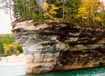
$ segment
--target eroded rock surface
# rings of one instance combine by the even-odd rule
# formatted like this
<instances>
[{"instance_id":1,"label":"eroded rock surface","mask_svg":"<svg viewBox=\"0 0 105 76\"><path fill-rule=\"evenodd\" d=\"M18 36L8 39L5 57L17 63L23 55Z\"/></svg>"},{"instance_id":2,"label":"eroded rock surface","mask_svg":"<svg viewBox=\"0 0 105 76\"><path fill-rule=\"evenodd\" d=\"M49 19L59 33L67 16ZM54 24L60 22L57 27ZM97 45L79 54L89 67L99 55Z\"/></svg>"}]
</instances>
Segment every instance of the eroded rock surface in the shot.
<instances>
[{"instance_id":1,"label":"eroded rock surface","mask_svg":"<svg viewBox=\"0 0 105 76\"><path fill-rule=\"evenodd\" d=\"M79 26L72 26L68 23L63 23L57 24L59 23L47 24L45 23L36 25L32 22L34 21L27 21L23 22L17 23L13 26L13 30L15 37L16 41L22 45L23 47L24 53L26 54L27 60L26 72L29 73L43 73L51 71L62 70L66 70L82 68L94 67L101 66L105 66L105 29L99 28L92 28L90 27L86 28L82 28Z\"/></svg>"}]
</instances>

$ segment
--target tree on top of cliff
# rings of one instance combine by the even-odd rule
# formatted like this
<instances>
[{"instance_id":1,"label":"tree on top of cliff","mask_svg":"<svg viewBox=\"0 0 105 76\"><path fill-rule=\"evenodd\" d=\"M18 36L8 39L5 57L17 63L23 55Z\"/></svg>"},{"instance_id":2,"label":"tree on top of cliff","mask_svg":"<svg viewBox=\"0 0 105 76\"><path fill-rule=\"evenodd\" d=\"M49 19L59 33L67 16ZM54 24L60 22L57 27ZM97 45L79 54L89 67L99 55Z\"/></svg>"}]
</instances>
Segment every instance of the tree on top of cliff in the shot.
<instances>
[{"instance_id":1,"label":"tree on top of cliff","mask_svg":"<svg viewBox=\"0 0 105 76\"><path fill-rule=\"evenodd\" d=\"M14 13L14 18L15 16L16 21L33 20L41 21L48 20L54 20L52 21L61 20L65 20L73 24L78 25L83 25L87 26L94 25L99 25L104 26L105 24L105 12L104 3L99 1L100 0L9 0L13 2L13 5L12 5ZM4 0L6 1L8 1L6 0Z\"/></svg>"}]
</instances>

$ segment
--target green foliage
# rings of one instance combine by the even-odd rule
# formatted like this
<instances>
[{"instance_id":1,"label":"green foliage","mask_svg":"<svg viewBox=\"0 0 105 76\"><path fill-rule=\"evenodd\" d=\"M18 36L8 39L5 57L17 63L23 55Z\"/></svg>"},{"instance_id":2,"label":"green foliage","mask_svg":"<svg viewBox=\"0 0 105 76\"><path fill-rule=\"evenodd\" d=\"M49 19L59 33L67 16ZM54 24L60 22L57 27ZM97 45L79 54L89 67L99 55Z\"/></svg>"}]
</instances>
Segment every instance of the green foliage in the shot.
<instances>
[{"instance_id":1,"label":"green foliage","mask_svg":"<svg viewBox=\"0 0 105 76\"><path fill-rule=\"evenodd\" d=\"M1 36L0 34L0 53L3 52L3 43L10 43L14 42L14 40L13 35L6 34L2 34Z\"/></svg>"},{"instance_id":2,"label":"green foliage","mask_svg":"<svg viewBox=\"0 0 105 76\"><path fill-rule=\"evenodd\" d=\"M41 11L40 13L36 5L35 0L13 0L14 4L14 10L13 8L14 13L14 17L15 17L17 21L21 21L34 19L38 19L42 16L39 15L41 15Z\"/></svg>"},{"instance_id":3,"label":"green foliage","mask_svg":"<svg viewBox=\"0 0 105 76\"><path fill-rule=\"evenodd\" d=\"M47 3L56 5L59 9L58 8L56 17L58 18L69 19L69 20L72 19L73 16L76 16L74 15L78 13L78 9L80 4L80 0L47 0Z\"/></svg>"},{"instance_id":4,"label":"green foliage","mask_svg":"<svg viewBox=\"0 0 105 76\"><path fill-rule=\"evenodd\" d=\"M99 1L93 0L81 0L81 5L78 9L78 15L77 13L76 18L78 22L76 22L80 25L90 26L94 25L95 26L99 25L104 26L105 24L104 25L105 15L104 15L105 13L103 13L105 10L104 8L103 10L103 6L104 6L102 2L101 1L99 5ZM101 15L102 13L103 15L103 16Z\"/></svg>"},{"instance_id":5,"label":"green foliage","mask_svg":"<svg viewBox=\"0 0 105 76\"><path fill-rule=\"evenodd\" d=\"M80 0L67 0L66 4L65 2L65 7L64 11L65 15L65 19L68 20L73 24L74 24L76 20L74 19L78 12L78 8L80 7Z\"/></svg>"},{"instance_id":6,"label":"green foliage","mask_svg":"<svg viewBox=\"0 0 105 76\"><path fill-rule=\"evenodd\" d=\"M0 56L7 56L7 55L11 55L11 54L18 53L18 52L22 52L20 45L18 48L17 46L18 44L15 47L15 44L16 44L15 40L14 40L14 36L12 34L2 34L0 35ZM16 50L15 51L8 50L8 51L11 51L11 53L5 53L6 50L5 50L5 48L4 48L4 43L8 47L8 46L11 46L14 45L14 47L13 47L15 49L16 48ZM18 49L19 51L17 51ZM15 51L16 51L16 52Z\"/></svg>"},{"instance_id":7,"label":"green foliage","mask_svg":"<svg viewBox=\"0 0 105 76\"><path fill-rule=\"evenodd\" d=\"M79 6L80 2L79 1L81 0L46 0L46 4L47 3L49 4L49 8L47 10L41 9L41 11L37 4L35 0L13 0L14 4L13 9L14 7L14 17L15 17L17 21L32 20L41 20L50 19L59 18L68 19L72 19L71 17L75 15L77 12L77 10ZM51 5L55 5L55 7L59 8L57 9L53 9ZM43 8L44 3L42 6ZM50 14L49 12L50 10Z\"/></svg>"},{"instance_id":8,"label":"green foliage","mask_svg":"<svg viewBox=\"0 0 105 76\"><path fill-rule=\"evenodd\" d=\"M105 26L105 8L104 3L99 0L11 0L14 2L13 6L14 16L17 21L32 20L39 21L52 20L54 21L59 20L59 21L62 20L62 21L67 20L65 21L69 22L74 25L82 25L82 26L84 25L89 26L94 25ZM42 2L39 2L40 1Z\"/></svg>"},{"instance_id":9,"label":"green foliage","mask_svg":"<svg viewBox=\"0 0 105 76\"><path fill-rule=\"evenodd\" d=\"M12 43L6 44L8 43L3 43L4 55L19 54L21 50L20 49L20 45L18 43L14 42Z\"/></svg>"}]
</instances>

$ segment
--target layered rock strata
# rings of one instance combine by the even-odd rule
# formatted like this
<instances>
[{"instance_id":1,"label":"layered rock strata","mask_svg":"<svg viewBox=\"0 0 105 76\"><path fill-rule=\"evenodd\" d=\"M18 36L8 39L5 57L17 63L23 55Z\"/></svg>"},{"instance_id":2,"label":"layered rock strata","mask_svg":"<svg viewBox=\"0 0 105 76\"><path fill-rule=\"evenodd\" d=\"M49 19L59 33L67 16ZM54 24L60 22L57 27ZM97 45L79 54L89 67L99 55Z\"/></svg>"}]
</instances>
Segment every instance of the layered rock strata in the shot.
<instances>
[{"instance_id":1,"label":"layered rock strata","mask_svg":"<svg viewBox=\"0 0 105 76\"><path fill-rule=\"evenodd\" d=\"M101 66L105 66L105 29L99 28L92 28L90 27L86 28L78 26L71 26L71 24L67 23L56 23L46 24L48 23L38 24L37 25L31 20L29 21L27 21L16 23L13 25L13 30L12 30L15 36L16 41L22 45L23 50L26 55L26 61L27 59L26 68L26 72L29 73L43 73L51 71L66 70L82 68L95 67Z\"/></svg>"}]
</instances>

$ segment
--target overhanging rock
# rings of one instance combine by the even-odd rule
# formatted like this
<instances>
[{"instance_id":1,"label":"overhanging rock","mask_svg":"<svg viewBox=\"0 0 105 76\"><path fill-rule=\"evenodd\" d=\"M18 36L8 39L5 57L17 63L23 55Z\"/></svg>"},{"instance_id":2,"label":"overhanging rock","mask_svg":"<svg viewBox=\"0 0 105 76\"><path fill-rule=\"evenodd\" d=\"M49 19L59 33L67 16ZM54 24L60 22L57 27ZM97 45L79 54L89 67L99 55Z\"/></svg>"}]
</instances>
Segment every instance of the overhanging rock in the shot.
<instances>
[{"instance_id":1,"label":"overhanging rock","mask_svg":"<svg viewBox=\"0 0 105 76\"><path fill-rule=\"evenodd\" d=\"M26 61L27 59L26 67L26 71L28 74L31 73L43 73L51 71L64 70L76 69L81 68L96 67L101 66L105 66L105 29L99 28L92 28L90 27L86 28L78 26L71 26L71 24L67 23L53 23L49 24L45 23L41 24L36 24L34 21L30 20L28 21L26 21L15 23L12 30L15 36L16 41L21 44L25 54L26 54Z\"/></svg>"}]
</instances>

